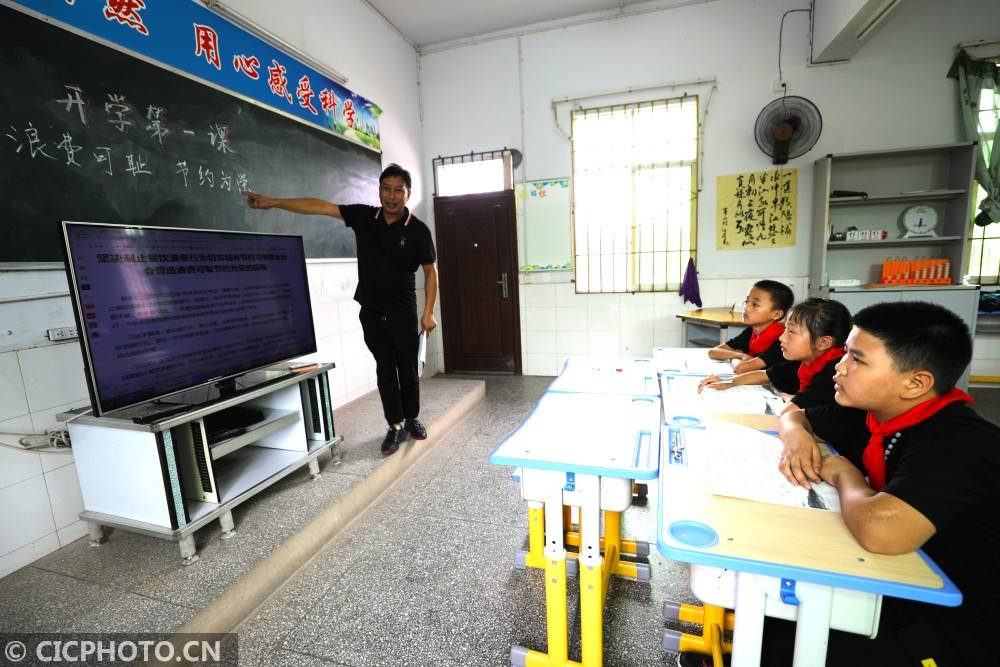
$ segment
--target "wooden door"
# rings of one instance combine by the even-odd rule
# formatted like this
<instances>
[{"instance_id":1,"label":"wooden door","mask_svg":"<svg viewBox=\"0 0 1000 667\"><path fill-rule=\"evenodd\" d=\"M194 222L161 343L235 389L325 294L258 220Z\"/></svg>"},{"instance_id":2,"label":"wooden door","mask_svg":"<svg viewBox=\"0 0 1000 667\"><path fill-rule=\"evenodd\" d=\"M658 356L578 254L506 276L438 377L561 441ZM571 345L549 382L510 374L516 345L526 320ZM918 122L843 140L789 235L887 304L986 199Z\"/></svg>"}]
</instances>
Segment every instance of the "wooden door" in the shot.
<instances>
[{"instance_id":1,"label":"wooden door","mask_svg":"<svg viewBox=\"0 0 1000 667\"><path fill-rule=\"evenodd\" d=\"M434 197L435 222L439 259L441 304L445 367L446 371L521 372L521 356L516 245L516 227L513 190L449 197Z\"/></svg>"}]
</instances>

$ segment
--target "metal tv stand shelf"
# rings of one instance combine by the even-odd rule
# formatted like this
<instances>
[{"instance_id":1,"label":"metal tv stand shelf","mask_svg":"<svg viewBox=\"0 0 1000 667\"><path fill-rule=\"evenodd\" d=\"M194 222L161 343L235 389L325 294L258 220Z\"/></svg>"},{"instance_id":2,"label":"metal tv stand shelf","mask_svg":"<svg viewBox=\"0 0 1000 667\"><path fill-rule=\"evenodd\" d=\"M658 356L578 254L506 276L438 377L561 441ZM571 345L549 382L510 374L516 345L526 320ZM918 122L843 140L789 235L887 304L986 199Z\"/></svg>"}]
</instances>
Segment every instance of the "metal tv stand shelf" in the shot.
<instances>
[{"instance_id":1,"label":"metal tv stand shelf","mask_svg":"<svg viewBox=\"0 0 1000 667\"><path fill-rule=\"evenodd\" d=\"M269 381L231 396L195 405L176 413L176 404L143 405L100 417L85 414L68 423L85 508L79 517L88 523L92 547L104 542L103 526L114 527L178 542L185 566L198 560L194 532L218 518L224 540L236 534L231 510L305 464L316 480L320 475L317 457L327 449L339 463L337 448L343 438L335 434L327 373L335 366L328 363L296 369L285 366L268 370ZM206 428L206 416L234 409L252 409L255 420L214 439ZM171 406L171 416L148 423L135 423L134 418ZM186 396L169 397L184 405Z\"/></svg>"}]
</instances>

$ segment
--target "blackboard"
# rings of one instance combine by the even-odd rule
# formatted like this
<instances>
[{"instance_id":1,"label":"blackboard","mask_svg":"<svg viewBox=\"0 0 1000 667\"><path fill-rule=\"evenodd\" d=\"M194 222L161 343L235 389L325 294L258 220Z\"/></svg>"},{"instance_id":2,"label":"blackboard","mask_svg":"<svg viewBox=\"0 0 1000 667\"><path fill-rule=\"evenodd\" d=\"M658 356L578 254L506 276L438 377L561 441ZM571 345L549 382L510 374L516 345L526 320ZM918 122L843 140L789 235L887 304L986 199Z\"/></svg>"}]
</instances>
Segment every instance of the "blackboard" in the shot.
<instances>
[{"instance_id":1,"label":"blackboard","mask_svg":"<svg viewBox=\"0 0 1000 667\"><path fill-rule=\"evenodd\" d=\"M319 197L337 203L377 203L380 155L373 151L13 9L0 6L0 250L0 262L62 262L61 220L302 234L308 257L356 257L355 235L341 223L327 218L248 209L240 190L247 189L278 197L301 196Z\"/></svg>"}]
</instances>

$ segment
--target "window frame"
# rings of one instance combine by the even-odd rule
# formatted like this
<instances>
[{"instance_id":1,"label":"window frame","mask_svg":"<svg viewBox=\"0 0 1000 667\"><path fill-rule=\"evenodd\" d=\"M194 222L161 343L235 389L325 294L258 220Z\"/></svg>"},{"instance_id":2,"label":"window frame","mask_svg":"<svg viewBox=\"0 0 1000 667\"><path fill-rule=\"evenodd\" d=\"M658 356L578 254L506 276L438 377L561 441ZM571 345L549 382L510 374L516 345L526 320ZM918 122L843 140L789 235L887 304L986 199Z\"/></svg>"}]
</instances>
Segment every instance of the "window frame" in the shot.
<instances>
[{"instance_id":1,"label":"window frame","mask_svg":"<svg viewBox=\"0 0 1000 667\"><path fill-rule=\"evenodd\" d=\"M985 190L974 176L972 182L974 194L970 199L972 203L968 221L969 229L966 241L967 274L970 281L980 285L993 287L1000 285L1000 259L992 269L992 273L983 274L983 260L987 254L987 244L996 248L995 254L1000 256L1000 223L993 223L984 227L976 226L973 221L979 209L979 204L986 195ZM994 125L994 138L1000 123L1000 95L994 93L994 99L990 109L983 111L981 107L982 103L982 96L980 100L979 117L992 111L996 119ZM990 153L1000 149L993 140L983 140L991 142L987 149ZM977 259L973 249L977 241L981 243ZM984 278L988 278L989 282L984 282Z\"/></svg>"},{"instance_id":2,"label":"window frame","mask_svg":"<svg viewBox=\"0 0 1000 667\"><path fill-rule=\"evenodd\" d=\"M570 230L575 292L581 294L678 293L684 278L687 262L682 258L679 276L676 284L669 281L669 256L673 253L687 254L692 260L697 261L700 182L702 147L701 101L698 95L685 94L680 96L591 107L576 106L570 113L571 193ZM588 278L586 291L581 291L578 276L579 266L577 250L577 219L576 172L577 150L573 135L573 127L577 114L622 108L639 108L643 106L668 105L674 103L693 103L695 107L694 114L694 147L692 159L668 162L628 164L632 179L632 201L635 201L636 173L642 170L684 166L690 168L691 175L690 194L690 217L688 233L689 247L672 247L668 244L664 252L667 256L666 281L661 284L642 284L640 270L641 258L644 252L636 247L636 241L639 233L634 205L624 234L628 245L626 264L626 289L593 289ZM618 254L613 252L603 253L596 255L601 258ZM645 251L654 255L658 250Z\"/></svg>"}]
</instances>

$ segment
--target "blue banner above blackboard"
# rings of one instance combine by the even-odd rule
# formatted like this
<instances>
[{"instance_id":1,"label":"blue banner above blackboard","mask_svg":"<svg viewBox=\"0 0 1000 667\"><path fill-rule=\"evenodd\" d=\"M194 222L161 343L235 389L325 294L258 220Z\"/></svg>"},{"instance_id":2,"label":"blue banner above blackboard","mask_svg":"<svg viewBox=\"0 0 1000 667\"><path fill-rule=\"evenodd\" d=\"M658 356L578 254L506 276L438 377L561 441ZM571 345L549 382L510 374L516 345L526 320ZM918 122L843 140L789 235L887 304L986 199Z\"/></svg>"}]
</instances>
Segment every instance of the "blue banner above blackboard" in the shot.
<instances>
[{"instance_id":1,"label":"blue banner above blackboard","mask_svg":"<svg viewBox=\"0 0 1000 667\"><path fill-rule=\"evenodd\" d=\"M8 4L19 6L110 43L333 132L355 142L380 150L379 119L381 108L209 10L193 0L19 0Z\"/></svg>"}]
</instances>

